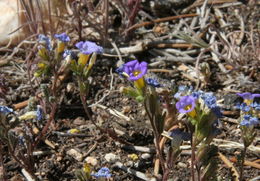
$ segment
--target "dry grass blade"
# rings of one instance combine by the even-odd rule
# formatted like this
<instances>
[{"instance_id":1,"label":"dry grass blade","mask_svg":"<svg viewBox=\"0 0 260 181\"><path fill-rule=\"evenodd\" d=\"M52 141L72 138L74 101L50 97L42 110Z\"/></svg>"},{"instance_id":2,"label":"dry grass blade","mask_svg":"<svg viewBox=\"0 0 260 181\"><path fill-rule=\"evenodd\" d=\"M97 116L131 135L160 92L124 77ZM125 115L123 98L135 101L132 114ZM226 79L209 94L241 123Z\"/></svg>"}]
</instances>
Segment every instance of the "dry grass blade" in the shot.
<instances>
[{"instance_id":1,"label":"dry grass blade","mask_svg":"<svg viewBox=\"0 0 260 181\"><path fill-rule=\"evenodd\" d=\"M237 171L233 165L227 158L227 157L223 155L223 154L219 152L219 158L225 163L227 167L231 168L232 172L233 172L233 176L235 176L234 180L237 181L239 181L239 175Z\"/></svg>"}]
</instances>

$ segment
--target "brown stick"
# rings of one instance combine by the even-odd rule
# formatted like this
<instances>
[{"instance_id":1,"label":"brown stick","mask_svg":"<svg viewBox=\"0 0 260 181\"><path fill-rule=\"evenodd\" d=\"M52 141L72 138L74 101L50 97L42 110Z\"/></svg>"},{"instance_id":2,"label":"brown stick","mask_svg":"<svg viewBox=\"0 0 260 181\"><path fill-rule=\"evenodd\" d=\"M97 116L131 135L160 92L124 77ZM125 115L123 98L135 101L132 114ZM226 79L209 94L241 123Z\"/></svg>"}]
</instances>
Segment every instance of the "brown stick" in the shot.
<instances>
[{"instance_id":1,"label":"brown stick","mask_svg":"<svg viewBox=\"0 0 260 181\"><path fill-rule=\"evenodd\" d=\"M156 19L152 21L139 23L140 24L136 24L127 29L126 32L131 31L138 28L149 25L162 22L169 21L170 21L183 18L192 17L198 16L198 15L194 13L192 14L187 14L175 16L166 17L162 18Z\"/></svg>"},{"instance_id":2,"label":"brown stick","mask_svg":"<svg viewBox=\"0 0 260 181\"><path fill-rule=\"evenodd\" d=\"M30 100L26 100L24 101L13 105L14 110L21 109L27 106L29 101Z\"/></svg>"},{"instance_id":3,"label":"brown stick","mask_svg":"<svg viewBox=\"0 0 260 181\"><path fill-rule=\"evenodd\" d=\"M231 168L232 172L233 170L233 174L235 177L235 181L240 181L238 180L239 176L239 175L237 171L233 165L227 158L228 157L226 157L221 153L219 151L219 158L224 162L227 167Z\"/></svg>"},{"instance_id":4,"label":"brown stick","mask_svg":"<svg viewBox=\"0 0 260 181\"><path fill-rule=\"evenodd\" d=\"M259 169L260 169L260 164L259 164L255 162L245 160L244 163L244 165L253 167ZM231 160L229 161L236 163L237 161L238 160L234 157L233 157L229 159Z\"/></svg>"}]
</instances>

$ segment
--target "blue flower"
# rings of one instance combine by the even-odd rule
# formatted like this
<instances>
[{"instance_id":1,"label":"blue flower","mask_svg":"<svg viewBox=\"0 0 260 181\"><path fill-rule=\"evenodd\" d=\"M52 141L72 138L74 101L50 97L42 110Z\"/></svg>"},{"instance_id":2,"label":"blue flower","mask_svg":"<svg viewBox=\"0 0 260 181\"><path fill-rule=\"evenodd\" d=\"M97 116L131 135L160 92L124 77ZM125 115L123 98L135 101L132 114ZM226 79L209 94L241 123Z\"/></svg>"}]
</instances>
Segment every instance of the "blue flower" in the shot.
<instances>
[{"instance_id":1,"label":"blue flower","mask_svg":"<svg viewBox=\"0 0 260 181\"><path fill-rule=\"evenodd\" d=\"M97 178L107 178L111 177L111 175L110 171L107 167L102 167L97 173L93 174L90 174L93 176Z\"/></svg>"},{"instance_id":2,"label":"blue flower","mask_svg":"<svg viewBox=\"0 0 260 181\"><path fill-rule=\"evenodd\" d=\"M151 78L147 78L145 79L147 84L154 87L161 87L161 84L155 79Z\"/></svg>"},{"instance_id":3,"label":"blue flower","mask_svg":"<svg viewBox=\"0 0 260 181\"><path fill-rule=\"evenodd\" d=\"M174 94L174 98L179 99L182 97L180 96L185 96L186 95L193 90L193 87L190 87L182 85L178 87L178 92Z\"/></svg>"},{"instance_id":4,"label":"blue flower","mask_svg":"<svg viewBox=\"0 0 260 181\"><path fill-rule=\"evenodd\" d=\"M192 91L192 96L197 99L200 97L201 97L201 96L203 93L203 91L194 91L193 93Z\"/></svg>"},{"instance_id":5,"label":"blue flower","mask_svg":"<svg viewBox=\"0 0 260 181\"><path fill-rule=\"evenodd\" d=\"M260 111L260 104L255 102L250 105L250 106L255 109L255 110Z\"/></svg>"},{"instance_id":6,"label":"blue flower","mask_svg":"<svg viewBox=\"0 0 260 181\"><path fill-rule=\"evenodd\" d=\"M216 101L216 97L212 94L214 93L206 93L202 94L201 98L202 98L207 106L208 107L211 109L212 108L216 107L217 106Z\"/></svg>"},{"instance_id":7,"label":"blue flower","mask_svg":"<svg viewBox=\"0 0 260 181\"><path fill-rule=\"evenodd\" d=\"M63 54L63 58L66 58L67 56L71 56L72 59L76 59L77 57L77 55L75 54L76 53L70 50L65 50Z\"/></svg>"},{"instance_id":8,"label":"blue flower","mask_svg":"<svg viewBox=\"0 0 260 181\"><path fill-rule=\"evenodd\" d=\"M13 109L6 106L0 106L0 113L7 114L13 112Z\"/></svg>"},{"instance_id":9,"label":"blue flower","mask_svg":"<svg viewBox=\"0 0 260 181\"><path fill-rule=\"evenodd\" d=\"M41 107L39 106L37 106L36 116L36 120L39 121L43 119L43 112Z\"/></svg>"},{"instance_id":10,"label":"blue flower","mask_svg":"<svg viewBox=\"0 0 260 181\"><path fill-rule=\"evenodd\" d=\"M240 106L240 110L242 110L244 112L249 112L250 110L250 106L246 106L248 105L246 103L242 103Z\"/></svg>"},{"instance_id":11,"label":"blue flower","mask_svg":"<svg viewBox=\"0 0 260 181\"><path fill-rule=\"evenodd\" d=\"M124 71L124 70L123 66L118 67L115 71L117 73L118 73L121 77L123 73Z\"/></svg>"},{"instance_id":12,"label":"blue flower","mask_svg":"<svg viewBox=\"0 0 260 181\"><path fill-rule=\"evenodd\" d=\"M55 34L54 37L59 40L63 42L69 42L70 41L70 37L65 33L60 33L62 34Z\"/></svg>"},{"instance_id":13,"label":"blue flower","mask_svg":"<svg viewBox=\"0 0 260 181\"><path fill-rule=\"evenodd\" d=\"M86 42L81 41L75 44L77 45L75 45L79 50L80 48L80 52L83 54L87 55L91 54L95 52L95 53L99 54L103 53L103 49L102 47L97 45L96 43L89 41L84 41Z\"/></svg>"},{"instance_id":14,"label":"blue flower","mask_svg":"<svg viewBox=\"0 0 260 181\"><path fill-rule=\"evenodd\" d=\"M252 115L247 114L245 115L244 115L243 119L240 123L240 125L244 126L248 126L246 127L250 126L255 125L259 123L259 121L257 117L252 117Z\"/></svg>"},{"instance_id":15,"label":"blue flower","mask_svg":"<svg viewBox=\"0 0 260 181\"><path fill-rule=\"evenodd\" d=\"M50 38L42 34L41 33L38 37L39 44L40 43L41 43L45 45L47 49L47 50L51 51L52 49Z\"/></svg>"}]
</instances>

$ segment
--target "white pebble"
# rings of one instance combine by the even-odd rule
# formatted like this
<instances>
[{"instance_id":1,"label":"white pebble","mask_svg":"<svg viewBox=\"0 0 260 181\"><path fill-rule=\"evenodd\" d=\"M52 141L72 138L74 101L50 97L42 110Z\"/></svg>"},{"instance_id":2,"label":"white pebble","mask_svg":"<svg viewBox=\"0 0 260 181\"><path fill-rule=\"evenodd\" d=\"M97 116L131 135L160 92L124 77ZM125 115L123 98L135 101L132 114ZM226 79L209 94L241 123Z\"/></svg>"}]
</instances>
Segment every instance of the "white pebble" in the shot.
<instances>
[{"instance_id":1,"label":"white pebble","mask_svg":"<svg viewBox=\"0 0 260 181\"><path fill-rule=\"evenodd\" d=\"M78 161L82 161L83 157L83 156L80 152L75 149L71 149L66 152L66 153Z\"/></svg>"},{"instance_id":2,"label":"white pebble","mask_svg":"<svg viewBox=\"0 0 260 181\"><path fill-rule=\"evenodd\" d=\"M151 158L151 154L147 153L145 153L141 155L142 160L143 159L147 159Z\"/></svg>"},{"instance_id":3,"label":"white pebble","mask_svg":"<svg viewBox=\"0 0 260 181\"><path fill-rule=\"evenodd\" d=\"M96 166L98 164L98 160L94 157L90 156L86 158L85 161L87 163L93 166Z\"/></svg>"},{"instance_id":4,"label":"white pebble","mask_svg":"<svg viewBox=\"0 0 260 181\"><path fill-rule=\"evenodd\" d=\"M117 161L118 160L120 160L120 157L112 153L109 153L105 155L105 160L110 163L113 163Z\"/></svg>"}]
</instances>

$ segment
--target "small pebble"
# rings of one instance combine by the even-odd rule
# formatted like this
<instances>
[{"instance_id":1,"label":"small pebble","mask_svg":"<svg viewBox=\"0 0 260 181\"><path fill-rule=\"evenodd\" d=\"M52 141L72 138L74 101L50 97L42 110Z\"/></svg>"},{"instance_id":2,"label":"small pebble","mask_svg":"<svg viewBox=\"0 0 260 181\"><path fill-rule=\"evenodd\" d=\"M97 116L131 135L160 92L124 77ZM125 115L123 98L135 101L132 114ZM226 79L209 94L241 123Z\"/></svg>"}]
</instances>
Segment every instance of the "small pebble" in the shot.
<instances>
[{"instance_id":1,"label":"small pebble","mask_svg":"<svg viewBox=\"0 0 260 181\"><path fill-rule=\"evenodd\" d=\"M151 154L147 153L143 153L141 156L142 159L147 159L151 158Z\"/></svg>"},{"instance_id":2,"label":"small pebble","mask_svg":"<svg viewBox=\"0 0 260 181\"><path fill-rule=\"evenodd\" d=\"M66 153L78 161L82 161L83 160L83 156L80 152L75 149L71 149L66 152Z\"/></svg>"},{"instance_id":3,"label":"small pebble","mask_svg":"<svg viewBox=\"0 0 260 181\"><path fill-rule=\"evenodd\" d=\"M182 162L178 162L177 166L181 167L182 168L187 168L187 165L186 164Z\"/></svg>"},{"instance_id":4,"label":"small pebble","mask_svg":"<svg viewBox=\"0 0 260 181\"><path fill-rule=\"evenodd\" d=\"M105 155L105 160L110 163L113 163L117 161L118 160L120 160L120 157L112 153L109 153Z\"/></svg>"},{"instance_id":5,"label":"small pebble","mask_svg":"<svg viewBox=\"0 0 260 181\"><path fill-rule=\"evenodd\" d=\"M133 167L134 166L134 162L132 161L127 161L125 164L126 167Z\"/></svg>"},{"instance_id":6,"label":"small pebble","mask_svg":"<svg viewBox=\"0 0 260 181\"><path fill-rule=\"evenodd\" d=\"M128 113L132 110L131 106L124 106L122 110L123 113Z\"/></svg>"},{"instance_id":7,"label":"small pebble","mask_svg":"<svg viewBox=\"0 0 260 181\"><path fill-rule=\"evenodd\" d=\"M137 170L139 168L141 164L140 160L138 160L138 161L134 163L134 166Z\"/></svg>"},{"instance_id":8,"label":"small pebble","mask_svg":"<svg viewBox=\"0 0 260 181\"><path fill-rule=\"evenodd\" d=\"M73 125L80 126L80 125L84 125L86 122L84 118L82 117L78 117L73 121Z\"/></svg>"},{"instance_id":9,"label":"small pebble","mask_svg":"<svg viewBox=\"0 0 260 181\"><path fill-rule=\"evenodd\" d=\"M91 165L92 166L96 166L98 164L98 160L94 157L90 156L86 158L85 161L87 163Z\"/></svg>"}]
</instances>

